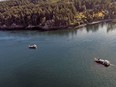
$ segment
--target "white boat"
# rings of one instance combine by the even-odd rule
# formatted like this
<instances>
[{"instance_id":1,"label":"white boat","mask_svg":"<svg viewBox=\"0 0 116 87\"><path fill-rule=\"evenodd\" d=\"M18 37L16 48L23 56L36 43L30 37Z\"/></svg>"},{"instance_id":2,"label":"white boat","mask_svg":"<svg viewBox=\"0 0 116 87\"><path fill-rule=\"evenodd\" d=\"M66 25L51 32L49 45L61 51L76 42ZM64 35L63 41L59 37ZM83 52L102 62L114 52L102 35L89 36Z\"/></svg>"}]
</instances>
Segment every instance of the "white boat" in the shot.
<instances>
[{"instance_id":1,"label":"white boat","mask_svg":"<svg viewBox=\"0 0 116 87\"><path fill-rule=\"evenodd\" d=\"M31 49L36 49L37 47L38 46L34 44L32 45L27 46Z\"/></svg>"},{"instance_id":2,"label":"white boat","mask_svg":"<svg viewBox=\"0 0 116 87\"><path fill-rule=\"evenodd\" d=\"M95 62L103 65L107 67L111 65L110 61L98 58L93 59L95 60Z\"/></svg>"}]
</instances>

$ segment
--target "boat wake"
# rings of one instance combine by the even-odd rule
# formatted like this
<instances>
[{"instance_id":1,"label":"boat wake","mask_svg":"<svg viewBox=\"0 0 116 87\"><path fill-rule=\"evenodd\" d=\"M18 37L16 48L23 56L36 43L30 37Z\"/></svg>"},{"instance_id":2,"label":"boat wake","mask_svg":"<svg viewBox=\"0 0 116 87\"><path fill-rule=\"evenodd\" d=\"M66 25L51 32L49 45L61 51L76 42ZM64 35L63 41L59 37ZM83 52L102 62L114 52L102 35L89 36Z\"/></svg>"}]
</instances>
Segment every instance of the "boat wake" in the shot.
<instances>
[{"instance_id":1,"label":"boat wake","mask_svg":"<svg viewBox=\"0 0 116 87\"><path fill-rule=\"evenodd\" d=\"M114 66L116 66L116 65L112 64L109 65Z\"/></svg>"}]
</instances>

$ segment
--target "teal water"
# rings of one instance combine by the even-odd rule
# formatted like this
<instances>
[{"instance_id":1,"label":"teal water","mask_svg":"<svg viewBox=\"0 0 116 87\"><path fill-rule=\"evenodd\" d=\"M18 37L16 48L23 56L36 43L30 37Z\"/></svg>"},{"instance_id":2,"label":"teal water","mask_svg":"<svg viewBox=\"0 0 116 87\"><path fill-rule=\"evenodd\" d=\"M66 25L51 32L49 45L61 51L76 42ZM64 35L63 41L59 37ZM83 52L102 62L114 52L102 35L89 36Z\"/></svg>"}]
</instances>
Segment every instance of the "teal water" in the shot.
<instances>
[{"instance_id":1,"label":"teal water","mask_svg":"<svg viewBox=\"0 0 116 87\"><path fill-rule=\"evenodd\" d=\"M70 30L48 31L49 32L29 31L0 31L0 87L115 87L116 85L116 31L116 24L111 24L103 23L105 24L100 24L89 26L76 30L77 29ZM99 57L105 59L107 59L111 61L113 65L107 68L94 62L94 57ZM34 43L38 45L38 49L34 50L32 49L28 49L28 45L30 44L34 44Z\"/></svg>"}]
</instances>

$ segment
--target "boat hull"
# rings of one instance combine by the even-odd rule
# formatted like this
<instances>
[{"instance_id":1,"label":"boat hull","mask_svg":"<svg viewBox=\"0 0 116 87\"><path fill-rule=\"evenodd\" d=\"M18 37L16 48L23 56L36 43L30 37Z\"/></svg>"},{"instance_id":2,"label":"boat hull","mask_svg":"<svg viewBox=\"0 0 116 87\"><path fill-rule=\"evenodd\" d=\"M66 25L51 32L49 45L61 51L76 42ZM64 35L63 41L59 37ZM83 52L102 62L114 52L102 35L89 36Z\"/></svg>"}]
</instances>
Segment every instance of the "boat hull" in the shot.
<instances>
[{"instance_id":1,"label":"boat hull","mask_svg":"<svg viewBox=\"0 0 116 87\"><path fill-rule=\"evenodd\" d=\"M94 59L96 63L104 65L106 67L110 66L111 65L109 61L108 60L98 59L96 58Z\"/></svg>"},{"instance_id":2,"label":"boat hull","mask_svg":"<svg viewBox=\"0 0 116 87\"><path fill-rule=\"evenodd\" d=\"M31 49L36 49L37 47L37 45L29 45L28 47Z\"/></svg>"}]
</instances>

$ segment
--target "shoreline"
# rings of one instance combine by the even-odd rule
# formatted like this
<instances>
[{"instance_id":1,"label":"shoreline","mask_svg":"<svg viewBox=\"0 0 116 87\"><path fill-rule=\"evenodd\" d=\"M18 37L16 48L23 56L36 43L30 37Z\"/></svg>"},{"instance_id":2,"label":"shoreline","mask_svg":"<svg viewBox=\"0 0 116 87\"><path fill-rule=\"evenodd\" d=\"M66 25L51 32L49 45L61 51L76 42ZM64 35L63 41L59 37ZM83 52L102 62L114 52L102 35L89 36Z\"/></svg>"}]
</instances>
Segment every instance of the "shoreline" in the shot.
<instances>
[{"instance_id":1,"label":"shoreline","mask_svg":"<svg viewBox=\"0 0 116 87\"><path fill-rule=\"evenodd\" d=\"M11 27L5 26L0 26L0 31L6 31L17 30L15 31L24 30L32 30L45 31L49 31L60 30L64 30L73 29L71 28L77 29L91 25L97 24L105 22L114 22L114 20L116 20L116 19L106 19L107 20L94 21L89 23L85 23L80 25L75 25L77 24L73 25L63 26L57 27L55 26L51 28L45 28L42 26L31 26L27 27L18 25L16 26L9 26Z\"/></svg>"}]
</instances>

